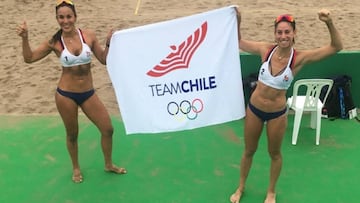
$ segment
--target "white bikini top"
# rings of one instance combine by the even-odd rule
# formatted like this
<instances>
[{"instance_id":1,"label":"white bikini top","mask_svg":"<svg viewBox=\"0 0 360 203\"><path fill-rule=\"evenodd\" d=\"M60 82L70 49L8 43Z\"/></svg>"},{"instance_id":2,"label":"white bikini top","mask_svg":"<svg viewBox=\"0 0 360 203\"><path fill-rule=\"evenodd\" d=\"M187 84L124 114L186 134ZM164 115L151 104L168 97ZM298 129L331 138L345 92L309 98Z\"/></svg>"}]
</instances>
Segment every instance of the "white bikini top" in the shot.
<instances>
[{"instance_id":1,"label":"white bikini top","mask_svg":"<svg viewBox=\"0 0 360 203\"><path fill-rule=\"evenodd\" d=\"M82 49L80 54L76 56L76 55L73 54L67 49L62 36L61 37L61 43L63 47L63 51L61 52L60 59L60 63L61 63L63 67L71 67L79 65L87 64L91 62L91 51L90 47L86 44L81 31L79 28L78 31L81 41L82 45Z\"/></svg>"},{"instance_id":2,"label":"white bikini top","mask_svg":"<svg viewBox=\"0 0 360 203\"><path fill-rule=\"evenodd\" d=\"M267 85L271 87L276 89L285 90L289 88L293 80L292 66L294 62L295 51L292 47L291 51L291 54L288 63L284 68L284 69L280 71L277 75L273 76L271 73L271 66L270 62L271 58L277 47L276 45L271 51L266 60L262 65L259 72L258 80Z\"/></svg>"}]
</instances>

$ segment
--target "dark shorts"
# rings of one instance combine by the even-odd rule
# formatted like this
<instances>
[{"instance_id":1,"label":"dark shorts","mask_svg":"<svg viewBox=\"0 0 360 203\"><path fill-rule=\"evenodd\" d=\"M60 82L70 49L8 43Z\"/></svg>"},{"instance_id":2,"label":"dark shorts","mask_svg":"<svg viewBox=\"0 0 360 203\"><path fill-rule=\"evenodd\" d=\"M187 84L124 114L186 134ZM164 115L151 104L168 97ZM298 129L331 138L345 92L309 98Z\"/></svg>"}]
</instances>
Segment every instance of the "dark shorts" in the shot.
<instances>
[{"instance_id":1,"label":"dark shorts","mask_svg":"<svg viewBox=\"0 0 360 203\"><path fill-rule=\"evenodd\" d=\"M65 97L67 97L71 99L78 105L80 105L93 95L95 92L95 90L94 89L84 92L80 93L70 92L62 90L59 88L57 88L57 92L61 95Z\"/></svg>"},{"instance_id":2,"label":"dark shorts","mask_svg":"<svg viewBox=\"0 0 360 203\"><path fill-rule=\"evenodd\" d=\"M259 109L254 106L249 102L249 109L258 117L264 122L273 119L277 118L286 113L287 109L286 107L284 110L282 110L277 112L273 112L267 113L269 112L263 112L263 111Z\"/></svg>"}]
</instances>

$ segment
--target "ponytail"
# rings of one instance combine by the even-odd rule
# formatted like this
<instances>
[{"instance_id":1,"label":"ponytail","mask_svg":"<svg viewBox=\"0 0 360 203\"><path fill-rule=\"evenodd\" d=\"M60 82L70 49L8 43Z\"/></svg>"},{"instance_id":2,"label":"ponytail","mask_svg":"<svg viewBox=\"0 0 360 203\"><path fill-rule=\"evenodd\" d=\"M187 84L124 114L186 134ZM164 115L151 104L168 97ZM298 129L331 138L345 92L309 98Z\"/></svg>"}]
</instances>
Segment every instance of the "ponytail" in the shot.
<instances>
[{"instance_id":1,"label":"ponytail","mask_svg":"<svg viewBox=\"0 0 360 203\"><path fill-rule=\"evenodd\" d=\"M60 41L62 33L62 29L59 29L53 36L51 40L52 43L57 43L55 42Z\"/></svg>"}]
</instances>

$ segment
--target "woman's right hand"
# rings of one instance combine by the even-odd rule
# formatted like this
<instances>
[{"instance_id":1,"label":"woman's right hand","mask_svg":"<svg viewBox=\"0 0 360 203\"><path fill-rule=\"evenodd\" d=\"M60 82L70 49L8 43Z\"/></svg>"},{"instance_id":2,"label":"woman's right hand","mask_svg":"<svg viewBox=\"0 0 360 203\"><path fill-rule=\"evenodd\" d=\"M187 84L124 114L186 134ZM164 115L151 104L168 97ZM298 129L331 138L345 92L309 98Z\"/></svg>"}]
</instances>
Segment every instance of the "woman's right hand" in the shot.
<instances>
[{"instance_id":1,"label":"woman's right hand","mask_svg":"<svg viewBox=\"0 0 360 203\"><path fill-rule=\"evenodd\" d=\"M18 35L23 38L27 38L28 36L28 30L27 25L25 20L24 22L17 27L17 31L16 29Z\"/></svg>"}]
</instances>

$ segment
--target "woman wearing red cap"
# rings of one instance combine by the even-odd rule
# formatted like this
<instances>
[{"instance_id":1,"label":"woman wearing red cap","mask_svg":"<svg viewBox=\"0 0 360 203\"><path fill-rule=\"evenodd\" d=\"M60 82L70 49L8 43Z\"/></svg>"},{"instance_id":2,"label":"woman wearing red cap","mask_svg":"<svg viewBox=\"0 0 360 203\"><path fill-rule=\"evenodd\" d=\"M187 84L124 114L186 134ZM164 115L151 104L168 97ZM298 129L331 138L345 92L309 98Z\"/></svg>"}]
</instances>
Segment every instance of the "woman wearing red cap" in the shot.
<instances>
[{"instance_id":1,"label":"woman wearing red cap","mask_svg":"<svg viewBox=\"0 0 360 203\"><path fill-rule=\"evenodd\" d=\"M287 120L286 92L294 78L304 65L313 62L318 61L336 53L342 49L342 44L340 36L334 25L329 10L323 9L318 12L319 19L324 22L328 29L330 34L330 43L322 47L310 50L295 50L294 47L296 32L295 19L290 15L281 15L276 18L274 22L274 30L275 43L249 41L242 38L241 33L241 17L240 12L237 12L238 22L238 32L239 48L244 51L261 56L263 62L260 68L257 85L249 100L249 103L246 112L244 132L244 138L245 146L240 165L240 180L239 185L234 194L231 195L230 200L233 203L238 203L244 191L246 179L249 173L254 155L257 149L259 140L261 133L266 122L266 128L268 152L271 158L270 177L265 203L272 203L276 202L276 193L275 191L276 183L279 177L282 165L281 145L286 130Z\"/></svg>"}]
</instances>

